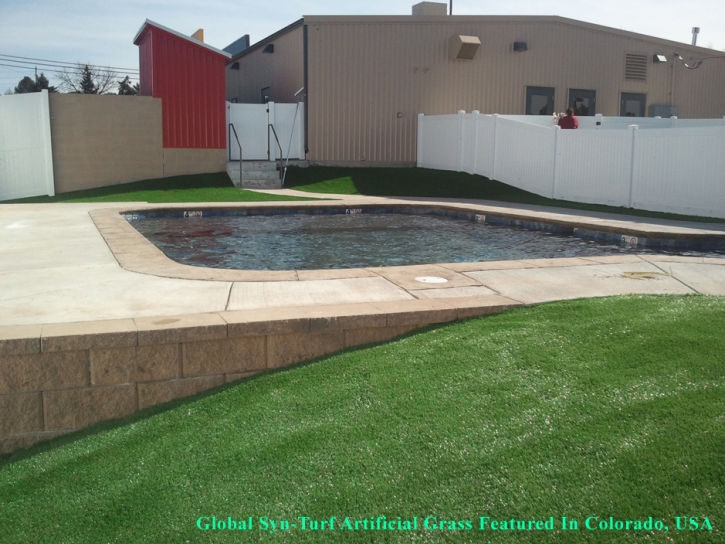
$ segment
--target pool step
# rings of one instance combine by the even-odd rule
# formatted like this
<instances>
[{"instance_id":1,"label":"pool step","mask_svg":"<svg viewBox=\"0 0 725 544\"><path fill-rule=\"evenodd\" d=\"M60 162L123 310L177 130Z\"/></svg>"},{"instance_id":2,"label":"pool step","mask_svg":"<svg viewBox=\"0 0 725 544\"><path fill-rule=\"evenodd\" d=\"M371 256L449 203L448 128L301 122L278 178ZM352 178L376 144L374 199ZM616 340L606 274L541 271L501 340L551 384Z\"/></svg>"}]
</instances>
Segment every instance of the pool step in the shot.
<instances>
[{"instance_id":1,"label":"pool step","mask_svg":"<svg viewBox=\"0 0 725 544\"><path fill-rule=\"evenodd\" d=\"M245 188L259 188L270 189L281 188L280 172L276 169L276 163L272 161L244 161L242 164L243 180L240 184L240 162L227 162L227 173L236 187Z\"/></svg>"}]
</instances>

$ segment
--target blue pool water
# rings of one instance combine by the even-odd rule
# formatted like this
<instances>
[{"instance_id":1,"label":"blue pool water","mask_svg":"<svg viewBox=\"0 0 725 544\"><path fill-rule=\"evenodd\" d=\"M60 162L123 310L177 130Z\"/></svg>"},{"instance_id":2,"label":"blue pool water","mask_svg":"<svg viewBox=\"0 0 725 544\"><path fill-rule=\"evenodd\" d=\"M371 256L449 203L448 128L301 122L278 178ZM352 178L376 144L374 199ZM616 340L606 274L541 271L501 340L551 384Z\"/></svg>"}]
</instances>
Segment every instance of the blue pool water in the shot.
<instances>
[{"instance_id":1,"label":"blue pool water","mask_svg":"<svg viewBox=\"0 0 725 544\"><path fill-rule=\"evenodd\" d=\"M342 213L226 216L194 217L159 217L131 218L130 222L170 258L183 264L219 268L253 270L301 270L411 265L418 264L597 256L631 252L648 253L646 249L624 247L618 243L585 240L576 236L487 224L483 221L468 220L441 215L401 213L346 213ZM553 227L549 230L566 230Z\"/></svg>"}]
</instances>

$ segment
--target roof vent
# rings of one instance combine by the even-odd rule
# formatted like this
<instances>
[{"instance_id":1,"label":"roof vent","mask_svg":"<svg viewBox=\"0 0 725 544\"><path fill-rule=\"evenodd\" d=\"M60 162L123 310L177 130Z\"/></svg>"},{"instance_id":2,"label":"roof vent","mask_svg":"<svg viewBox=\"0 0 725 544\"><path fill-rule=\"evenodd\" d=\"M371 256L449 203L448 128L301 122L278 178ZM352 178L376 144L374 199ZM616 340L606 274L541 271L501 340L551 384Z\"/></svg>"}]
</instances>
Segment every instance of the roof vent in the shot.
<instances>
[{"instance_id":1,"label":"roof vent","mask_svg":"<svg viewBox=\"0 0 725 544\"><path fill-rule=\"evenodd\" d=\"M475 36L454 35L450 40L450 50L452 59L463 60L472 60L475 56L481 44L480 39Z\"/></svg>"},{"instance_id":2,"label":"roof vent","mask_svg":"<svg viewBox=\"0 0 725 544\"><path fill-rule=\"evenodd\" d=\"M412 16L446 16L448 13L448 7L446 3L426 2L422 2L412 7Z\"/></svg>"},{"instance_id":3,"label":"roof vent","mask_svg":"<svg viewBox=\"0 0 725 544\"><path fill-rule=\"evenodd\" d=\"M648 55L634 54L625 54L625 80L646 82L647 76L647 71Z\"/></svg>"}]
</instances>

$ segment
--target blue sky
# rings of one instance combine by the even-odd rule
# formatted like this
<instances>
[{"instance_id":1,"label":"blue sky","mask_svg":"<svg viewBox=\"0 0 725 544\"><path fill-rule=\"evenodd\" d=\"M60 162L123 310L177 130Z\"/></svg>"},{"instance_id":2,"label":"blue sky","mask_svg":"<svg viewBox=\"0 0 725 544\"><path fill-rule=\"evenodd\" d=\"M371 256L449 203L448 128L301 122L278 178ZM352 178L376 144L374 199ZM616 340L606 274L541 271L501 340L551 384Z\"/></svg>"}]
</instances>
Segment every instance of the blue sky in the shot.
<instances>
[{"instance_id":1,"label":"blue sky","mask_svg":"<svg viewBox=\"0 0 725 544\"><path fill-rule=\"evenodd\" d=\"M416 0L348 0L344 2L324 0L267 0L258 2L211 0L123 0L116 2L105 0L0 0L0 56L8 55L69 62L85 62L98 65L138 69L138 49L132 43L133 37L147 18L185 34L190 34L203 27L206 43L221 49L244 34L250 34L252 44L305 15L409 15ZM453 15L558 15L690 44L692 26L700 26L698 45L719 50L725 50L725 9L722 0L692 0L686 3L672 0L577 0L546 0L507 2L472 0L453 0ZM0 94L13 87L25 75L32 75L33 68L0 66ZM43 70L54 84L52 68L38 65L39 72ZM1 56L0 64L14 64L5 60Z\"/></svg>"}]
</instances>

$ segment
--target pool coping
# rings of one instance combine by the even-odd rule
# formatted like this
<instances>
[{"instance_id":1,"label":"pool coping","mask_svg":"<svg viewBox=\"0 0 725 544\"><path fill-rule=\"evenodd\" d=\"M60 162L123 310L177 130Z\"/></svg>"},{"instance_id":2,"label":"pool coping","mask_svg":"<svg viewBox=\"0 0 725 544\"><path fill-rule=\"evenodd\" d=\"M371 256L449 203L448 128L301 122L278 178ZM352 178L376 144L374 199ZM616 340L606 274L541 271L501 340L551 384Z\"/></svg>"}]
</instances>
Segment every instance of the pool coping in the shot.
<instances>
[{"instance_id":1,"label":"pool coping","mask_svg":"<svg viewBox=\"0 0 725 544\"><path fill-rule=\"evenodd\" d=\"M621 220L520 209L516 211L482 204L418 201L387 199L380 202L320 201L298 202L213 203L193 204L188 203L121 207L116 209L96 209L88 213L121 267L130 271L162 277L210 281L261 282L362 278L421 265L337 269L263 271L208 268L181 264L169 258L133 227L124 216L166 210L197 212L239 209L254 210L322 208L335 209L347 208L353 210L382 207L435 209L455 213L472 214L486 223L533 228L543 224L572 229L576 235L578 230L584 239L601 239L608 236L608 242L626 238L628 245L643 248L662 249L658 242L693 240L715 242L721 247L725 247L725 229L697 228L685 224L665 225L644 220L634 223L630 220ZM456 271L482 271L491 269L491 262L472 263L436 263L436 265ZM504 263L511 263L511 268L520 268L522 259L511 261L494 261L496 269L508 268Z\"/></svg>"}]
</instances>

